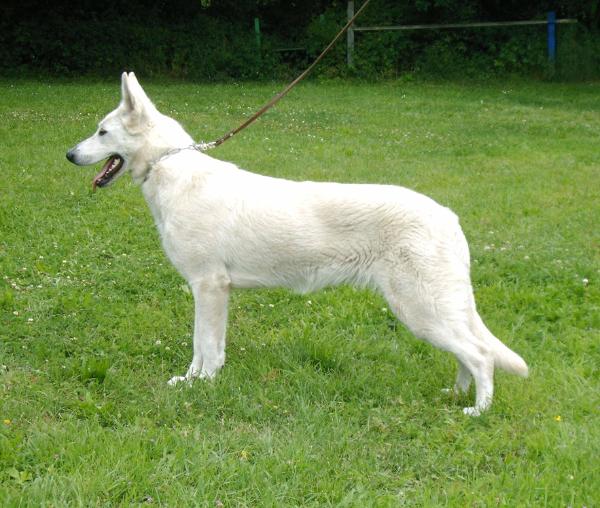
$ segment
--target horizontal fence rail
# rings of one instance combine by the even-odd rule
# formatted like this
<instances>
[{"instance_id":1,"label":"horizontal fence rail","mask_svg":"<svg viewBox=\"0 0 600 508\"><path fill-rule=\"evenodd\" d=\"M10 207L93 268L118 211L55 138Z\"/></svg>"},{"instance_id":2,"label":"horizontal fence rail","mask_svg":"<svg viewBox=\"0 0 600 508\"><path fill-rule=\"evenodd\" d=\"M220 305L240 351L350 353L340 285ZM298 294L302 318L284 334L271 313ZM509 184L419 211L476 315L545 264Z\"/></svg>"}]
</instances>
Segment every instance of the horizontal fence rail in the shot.
<instances>
[{"instance_id":1,"label":"horizontal fence rail","mask_svg":"<svg viewBox=\"0 0 600 508\"><path fill-rule=\"evenodd\" d=\"M548 25L548 20L533 20L531 21L520 21L498 22L483 22L463 23L441 24L417 25L378 26L364 27L353 27L353 31L373 31L396 30L410 30L456 28L492 27L516 26L531 25ZM558 19L554 22L557 24L572 24L577 23L577 19Z\"/></svg>"}]
</instances>

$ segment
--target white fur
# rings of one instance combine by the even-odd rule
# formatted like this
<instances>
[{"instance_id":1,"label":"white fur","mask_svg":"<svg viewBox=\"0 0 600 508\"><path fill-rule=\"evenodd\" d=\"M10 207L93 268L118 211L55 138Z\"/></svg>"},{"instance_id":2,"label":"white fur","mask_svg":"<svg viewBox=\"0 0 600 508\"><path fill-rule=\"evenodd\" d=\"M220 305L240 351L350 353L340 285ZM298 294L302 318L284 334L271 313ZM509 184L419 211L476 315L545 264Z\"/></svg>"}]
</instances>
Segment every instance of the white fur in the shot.
<instances>
[{"instance_id":1,"label":"white fur","mask_svg":"<svg viewBox=\"0 0 600 508\"><path fill-rule=\"evenodd\" d=\"M99 124L106 133L100 137L98 132L69 151L68 158L78 164L91 164L117 153L126 161L121 172L129 170L139 184L153 214L166 254L191 287L195 301L194 355L186 375L173 377L169 384L198 377L211 379L224 364L228 296L231 288L246 288L284 286L303 293L343 282L376 288L383 293L394 313L415 335L455 355L460 363L454 391L466 392L473 377L476 385L476 406L463 409L466 414L475 415L488 408L492 399L494 366L526 377L526 363L491 334L477 313L469 273L469 251L456 214L425 196L398 186L297 182L255 174L187 148L163 158L168 151L189 146L194 142L177 122L157 112L132 73L122 74L122 103Z\"/></svg>"}]
</instances>

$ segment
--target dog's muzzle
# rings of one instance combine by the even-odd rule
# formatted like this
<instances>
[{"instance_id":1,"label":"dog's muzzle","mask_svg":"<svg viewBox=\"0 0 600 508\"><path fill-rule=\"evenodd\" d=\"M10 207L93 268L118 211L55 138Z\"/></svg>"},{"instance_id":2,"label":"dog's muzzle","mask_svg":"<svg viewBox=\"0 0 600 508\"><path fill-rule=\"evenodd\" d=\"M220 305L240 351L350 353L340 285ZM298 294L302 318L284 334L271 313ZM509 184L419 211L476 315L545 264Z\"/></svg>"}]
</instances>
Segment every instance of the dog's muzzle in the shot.
<instances>
[{"instance_id":1,"label":"dog's muzzle","mask_svg":"<svg viewBox=\"0 0 600 508\"><path fill-rule=\"evenodd\" d=\"M75 158L74 149L70 149L66 154L66 157L70 162L75 164Z\"/></svg>"}]
</instances>

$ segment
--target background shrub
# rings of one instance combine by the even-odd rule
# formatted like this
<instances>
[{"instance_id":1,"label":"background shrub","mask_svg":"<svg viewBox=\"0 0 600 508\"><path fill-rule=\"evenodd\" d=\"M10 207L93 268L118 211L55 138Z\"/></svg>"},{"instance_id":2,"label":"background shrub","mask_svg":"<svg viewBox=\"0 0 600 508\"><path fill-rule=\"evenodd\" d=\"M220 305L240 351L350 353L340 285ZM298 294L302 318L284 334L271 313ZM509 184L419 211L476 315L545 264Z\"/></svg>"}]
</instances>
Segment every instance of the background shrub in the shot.
<instances>
[{"instance_id":1,"label":"background shrub","mask_svg":"<svg viewBox=\"0 0 600 508\"><path fill-rule=\"evenodd\" d=\"M176 0L165 3L158 0L119 0L107 3L56 1L50 8L38 0L6 0L0 10L0 73L7 75L30 73L54 75L105 75L127 69L134 69L142 74L206 80L274 78L296 73L318 54L337 32L346 20L346 0L307 0L297 5L277 0L214 0L210 1ZM576 17L580 22L577 26L558 26L558 60L555 69L548 68L545 26L524 27L356 33L355 68L347 69L344 40L340 42L316 72L327 77L352 75L370 79L394 77L408 72L437 77L485 77L493 75L555 76L568 79L591 79L600 75L600 41L597 2L574 0L553 5L559 16ZM420 0L413 2L399 2L391 0L373 0L359 21L359 25L413 24L525 19L544 19L549 5L537 0L522 6L512 1L497 3L450 0ZM260 48L254 32L254 17L260 18L262 30ZM273 50L291 46L304 48L295 52Z\"/></svg>"}]
</instances>

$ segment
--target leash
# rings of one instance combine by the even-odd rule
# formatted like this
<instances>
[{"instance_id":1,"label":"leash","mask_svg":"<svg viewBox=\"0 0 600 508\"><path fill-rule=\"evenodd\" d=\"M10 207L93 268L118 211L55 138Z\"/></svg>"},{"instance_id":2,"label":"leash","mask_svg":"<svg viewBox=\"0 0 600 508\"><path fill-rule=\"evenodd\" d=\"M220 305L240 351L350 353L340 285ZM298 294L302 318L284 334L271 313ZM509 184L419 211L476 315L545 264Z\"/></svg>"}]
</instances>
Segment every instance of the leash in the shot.
<instances>
[{"instance_id":1,"label":"leash","mask_svg":"<svg viewBox=\"0 0 600 508\"><path fill-rule=\"evenodd\" d=\"M365 0L362 6L356 12L353 16L326 47L310 66L295 79L250 117L239 126L231 130L216 140L209 142L202 142L186 147L202 152L219 146L250 125L271 108L291 91L300 81L306 77L331 49L339 39L349 28L370 2L370 0Z\"/></svg>"},{"instance_id":2,"label":"leash","mask_svg":"<svg viewBox=\"0 0 600 508\"><path fill-rule=\"evenodd\" d=\"M331 49L339 39L348 29L367 6L371 0L366 0L363 4L326 47L308 68L306 68L303 72L256 112L239 126L231 130L216 140L209 142L202 141L185 147L171 149L149 164L150 169L160 161L184 150L195 150L201 152L205 152L210 149L216 148L250 125L287 95L300 81L306 77ZM144 181L148 178L147 174Z\"/></svg>"}]
</instances>

